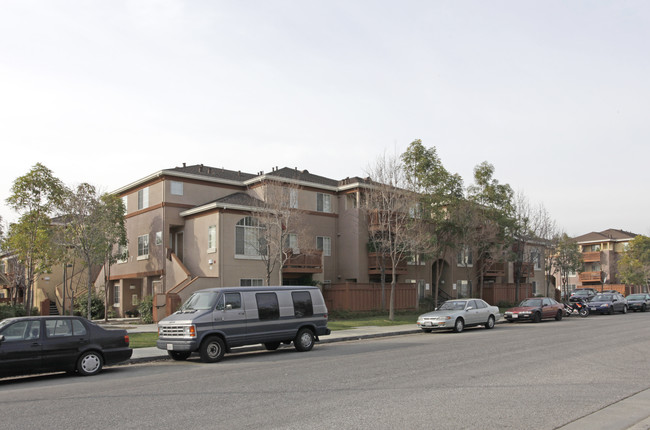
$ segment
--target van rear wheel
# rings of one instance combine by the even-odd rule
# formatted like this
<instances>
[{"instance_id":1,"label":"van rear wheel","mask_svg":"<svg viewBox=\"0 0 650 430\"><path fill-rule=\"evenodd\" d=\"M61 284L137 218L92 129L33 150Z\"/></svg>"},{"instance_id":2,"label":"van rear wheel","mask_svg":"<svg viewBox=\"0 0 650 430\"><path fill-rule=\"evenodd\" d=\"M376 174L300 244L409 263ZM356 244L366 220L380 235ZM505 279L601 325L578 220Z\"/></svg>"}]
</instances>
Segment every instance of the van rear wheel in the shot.
<instances>
[{"instance_id":1,"label":"van rear wheel","mask_svg":"<svg viewBox=\"0 0 650 430\"><path fill-rule=\"evenodd\" d=\"M224 343L222 339L218 337L210 337L205 339L201 345L199 352L200 352L201 361L208 363L212 363L220 361L223 357L225 353L225 347Z\"/></svg>"},{"instance_id":2,"label":"van rear wheel","mask_svg":"<svg viewBox=\"0 0 650 430\"><path fill-rule=\"evenodd\" d=\"M294 340L294 346L297 351L302 352L310 351L313 347L314 343L314 336L312 331L306 328L299 329L299 331Z\"/></svg>"}]
</instances>

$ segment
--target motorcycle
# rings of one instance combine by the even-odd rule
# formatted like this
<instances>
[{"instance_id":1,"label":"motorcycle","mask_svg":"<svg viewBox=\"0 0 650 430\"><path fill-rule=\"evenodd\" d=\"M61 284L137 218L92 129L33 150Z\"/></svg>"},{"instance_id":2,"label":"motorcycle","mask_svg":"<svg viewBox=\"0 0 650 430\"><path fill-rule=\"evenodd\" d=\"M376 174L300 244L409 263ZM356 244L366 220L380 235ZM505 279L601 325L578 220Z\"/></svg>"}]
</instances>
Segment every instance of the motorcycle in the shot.
<instances>
[{"instance_id":1,"label":"motorcycle","mask_svg":"<svg viewBox=\"0 0 650 430\"><path fill-rule=\"evenodd\" d=\"M589 308L586 304L580 301L575 301L577 302L564 303L565 316L578 315L581 317L586 317L590 314Z\"/></svg>"}]
</instances>

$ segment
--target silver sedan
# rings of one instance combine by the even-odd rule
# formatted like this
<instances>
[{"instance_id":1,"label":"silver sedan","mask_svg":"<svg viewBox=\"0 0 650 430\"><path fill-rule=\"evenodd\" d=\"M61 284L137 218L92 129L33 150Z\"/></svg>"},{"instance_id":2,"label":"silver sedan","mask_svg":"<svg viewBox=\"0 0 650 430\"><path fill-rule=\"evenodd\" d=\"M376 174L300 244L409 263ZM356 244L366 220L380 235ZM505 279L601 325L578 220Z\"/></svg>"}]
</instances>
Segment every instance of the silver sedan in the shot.
<instances>
[{"instance_id":1,"label":"silver sedan","mask_svg":"<svg viewBox=\"0 0 650 430\"><path fill-rule=\"evenodd\" d=\"M489 329L493 328L497 319L501 317L498 307L490 305L481 299L459 299L447 301L436 310L419 316L416 324L425 332L430 332L435 329L451 329L458 333L462 332L466 326L467 327L482 325Z\"/></svg>"}]
</instances>

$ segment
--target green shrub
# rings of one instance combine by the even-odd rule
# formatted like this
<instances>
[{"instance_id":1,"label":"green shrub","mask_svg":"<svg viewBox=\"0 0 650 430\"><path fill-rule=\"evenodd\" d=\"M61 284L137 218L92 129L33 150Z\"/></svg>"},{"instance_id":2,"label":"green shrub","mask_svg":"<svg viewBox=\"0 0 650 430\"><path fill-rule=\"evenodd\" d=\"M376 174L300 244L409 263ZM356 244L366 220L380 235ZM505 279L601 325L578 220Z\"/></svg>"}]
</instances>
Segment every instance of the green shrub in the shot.
<instances>
[{"instance_id":1,"label":"green shrub","mask_svg":"<svg viewBox=\"0 0 650 430\"><path fill-rule=\"evenodd\" d=\"M153 296L145 296L139 304L138 309L142 323L149 324L153 323Z\"/></svg>"},{"instance_id":2,"label":"green shrub","mask_svg":"<svg viewBox=\"0 0 650 430\"><path fill-rule=\"evenodd\" d=\"M91 297L91 319L103 319L104 317L105 308L103 298L94 293L93 293ZM88 313L87 306L87 295L81 295L75 298L74 307L74 313L75 315L87 317Z\"/></svg>"}]
</instances>

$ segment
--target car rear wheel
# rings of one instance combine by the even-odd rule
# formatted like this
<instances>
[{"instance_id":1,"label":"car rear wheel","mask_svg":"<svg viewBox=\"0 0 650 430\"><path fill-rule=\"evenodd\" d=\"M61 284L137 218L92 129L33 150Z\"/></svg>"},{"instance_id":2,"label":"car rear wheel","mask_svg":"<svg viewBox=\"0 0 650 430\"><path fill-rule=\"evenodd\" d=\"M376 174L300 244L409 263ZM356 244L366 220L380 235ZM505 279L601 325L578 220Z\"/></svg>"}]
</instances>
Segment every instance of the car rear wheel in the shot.
<instances>
[{"instance_id":1,"label":"car rear wheel","mask_svg":"<svg viewBox=\"0 0 650 430\"><path fill-rule=\"evenodd\" d=\"M204 340L200 347L200 351L201 361L208 363L212 363L220 361L223 357L225 353L225 346L223 341L221 338L214 336L216 337L210 337Z\"/></svg>"},{"instance_id":2,"label":"car rear wheel","mask_svg":"<svg viewBox=\"0 0 650 430\"><path fill-rule=\"evenodd\" d=\"M641 312L646 312L646 304L643 304L641 308Z\"/></svg>"},{"instance_id":3,"label":"car rear wheel","mask_svg":"<svg viewBox=\"0 0 650 430\"><path fill-rule=\"evenodd\" d=\"M168 351L168 353L169 357L176 361L183 361L190 357L191 353L192 352L178 351Z\"/></svg>"},{"instance_id":4,"label":"car rear wheel","mask_svg":"<svg viewBox=\"0 0 650 430\"><path fill-rule=\"evenodd\" d=\"M455 321L454 326L454 332L459 333L461 333L464 329L464 322L462 318L459 318Z\"/></svg>"},{"instance_id":5,"label":"car rear wheel","mask_svg":"<svg viewBox=\"0 0 650 430\"><path fill-rule=\"evenodd\" d=\"M89 376L94 375L100 372L103 366L103 361L102 356L97 352L93 351L89 351L82 354L79 358L77 364L77 370L80 375L85 376Z\"/></svg>"},{"instance_id":6,"label":"car rear wheel","mask_svg":"<svg viewBox=\"0 0 650 430\"><path fill-rule=\"evenodd\" d=\"M313 347L314 343L314 336L311 330L306 328L302 328L295 337L294 342L294 346L297 351L302 352L310 351Z\"/></svg>"},{"instance_id":7,"label":"car rear wheel","mask_svg":"<svg viewBox=\"0 0 650 430\"><path fill-rule=\"evenodd\" d=\"M622 311L623 314L626 314L628 309L626 305L624 305Z\"/></svg>"},{"instance_id":8,"label":"car rear wheel","mask_svg":"<svg viewBox=\"0 0 650 430\"><path fill-rule=\"evenodd\" d=\"M495 324L495 320L494 316L490 315L486 324L485 323L485 327L486 329L490 329L494 328Z\"/></svg>"},{"instance_id":9,"label":"car rear wheel","mask_svg":"<svg viewBox=\"0 0 650 430\"><path fill-rule=\"evenodd\" d=\"M535 314L533 316L532 322L535 323L539 323L541 320L541 314L539 312L535 312Z\"/></svg>"},{"instance_id":10,"label":"car rear wheel","mask_svg":"<svg viewBox=\"0 0 650 430\"><path fill-rule=\"evenodd\" d=\"M563 312L560 310L559 309L556 315L555 320L558 321L562 320L563 316Z\"/></svg>"}]
</instances>

